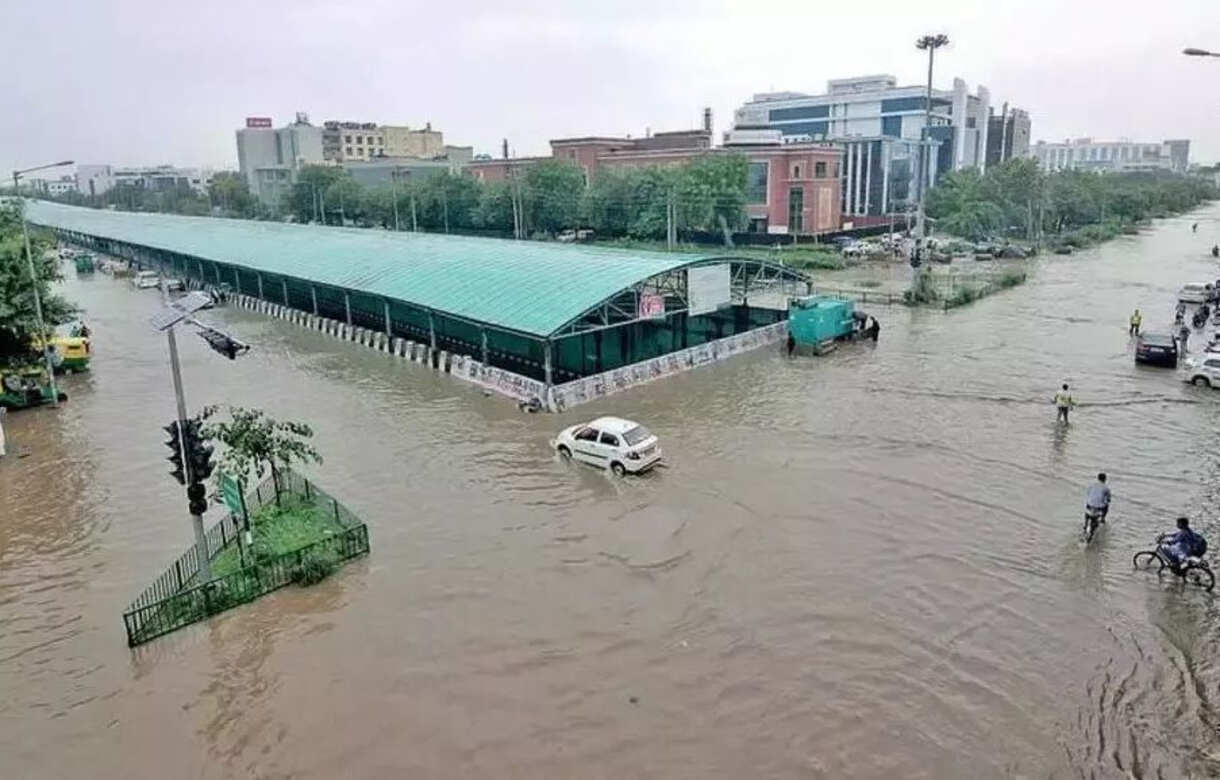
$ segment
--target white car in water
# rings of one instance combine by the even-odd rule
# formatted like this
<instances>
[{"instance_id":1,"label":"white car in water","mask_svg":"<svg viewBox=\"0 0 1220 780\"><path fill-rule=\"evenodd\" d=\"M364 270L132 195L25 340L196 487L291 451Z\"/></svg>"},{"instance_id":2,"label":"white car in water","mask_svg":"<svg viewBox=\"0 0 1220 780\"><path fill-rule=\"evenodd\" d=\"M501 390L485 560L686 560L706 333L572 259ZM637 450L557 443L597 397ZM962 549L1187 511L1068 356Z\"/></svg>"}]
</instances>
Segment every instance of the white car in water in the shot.
<instances>
[{"instance_id":1,"label":"white car in water","mask_svg":"<svg viewBox=\"0 0 1220 780\"><path fill-rule=\"evenodd\" d=\"M1183 377L1186 381L1196 385L1216 388L1220 388L1220 353L1208 351L1197 357L1186 359L1183 366Z\"/></svg>"},{"instance_id":2,"label":"white car in water","mask_svg":"<svg viewBox=\"0 0 1220 780\"><path fill-rule=\"evenodd\" d=\"M554 447L561 458L581 461L604 469L608 467L617 477L628 473L641 473L653 468L661 461L662 454L657 437L644 427L632 421L615 417L602 417L589 422L571 426L561 431L554 442Z\"/></svg>"},{"instance_id":3,"label":"white car in water","mask_svg":"<svg viewBox=\"0 0 1220 780\"><path fill-rule=\"evenodd\" d=\"M1207 302L1211 293L1210 286L1203 283L1188 283L1182 287L1178 294L1178 300L1186 303L1201 304Z\"/></svg>"}]
</instances>

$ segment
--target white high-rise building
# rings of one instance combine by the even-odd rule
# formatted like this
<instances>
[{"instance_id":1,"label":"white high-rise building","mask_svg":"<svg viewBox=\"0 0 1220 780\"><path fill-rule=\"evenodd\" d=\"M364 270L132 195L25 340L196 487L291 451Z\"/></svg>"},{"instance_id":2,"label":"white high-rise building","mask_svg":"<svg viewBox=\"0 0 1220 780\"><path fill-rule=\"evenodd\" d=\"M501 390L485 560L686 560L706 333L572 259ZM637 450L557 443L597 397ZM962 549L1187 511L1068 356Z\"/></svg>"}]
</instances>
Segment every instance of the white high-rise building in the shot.
<instances>
[{"instance_id":1,"label":"white high-rise building","mask_svg":"<svg viewBox=\"0 0 1220 780\"><path fill-rule=\"evenodd\" d=\"M1079 138L1057 143L1037 142L1030 150L1030 154L1044 171L1077 169L1097 171L1128 171L1167 170L1185 172L1189 166L1189 140L1180 139L1157 142L1136 142L1128 139L1112 140L1100 140L1089 138Z\"/></svg>"},{"instance_id":2,"label":"white high-rise building","mask_svg":"<svg viewBox=\"0 0 1220 780\"><path fill-rule=\"evenodd\" d=\"M246 178L251 194L267 205L275 206L285 197L295 181L297 172L305 165L323 163L322 128L310 125L306 114L298 113L294 123L281 128L272 128L270 118L250 117L246 119L246 127L236 131L239 170Z\"/></svg>"},{"instance_id":3,"label":"white high-rise building","mask_svg":"<svg viewBox=\"0 0 1220 780\"><path fill-rule=\"evenodd\" d=\"M876 75L828 81L825 94L815 95L796 92L759 93L735 112L733 130L725 134L726 143L735 144L763 131L778 131L785 142L832 141L844 145L847 163L843 167L844 215L884 214L908 203L911 195L910 179L918 169L918 148L924 135L927 92L925 85L899 86L893 75ZM939 171L985 166L990 105L990 92L982 85L971 95L964 80L955 78L951 90L932 89L929 137L934 149L927 177L934 183Z\"/></svg>"}]
</instances>

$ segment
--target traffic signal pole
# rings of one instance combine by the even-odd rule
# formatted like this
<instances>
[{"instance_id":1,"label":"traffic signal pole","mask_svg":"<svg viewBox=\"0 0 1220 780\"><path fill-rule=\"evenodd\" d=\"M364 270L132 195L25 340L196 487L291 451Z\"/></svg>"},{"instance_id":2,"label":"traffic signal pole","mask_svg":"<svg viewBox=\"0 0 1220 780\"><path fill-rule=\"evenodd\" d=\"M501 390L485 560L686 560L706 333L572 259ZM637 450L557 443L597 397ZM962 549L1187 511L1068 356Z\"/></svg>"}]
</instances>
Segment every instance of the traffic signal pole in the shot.
<instances>
[{"instance_id":1,"label":"traffic signal pole","mask_svg":"<svg viewBox=\"0 0 1220 780\"><path fill-rule=\"evenodd\" d=\"M185 475L189 493L190 487L194 482L189 446L190 438L187 434L188 427L185 401L175 334L175 329L171 326L166 330L171 363L171 369L177 408L177 415L180 434L179 440ZM210 561L202 515L191 512L190 515L196 541L199 583L206 583L211 581Z\"/></svg>"}]
</instances>

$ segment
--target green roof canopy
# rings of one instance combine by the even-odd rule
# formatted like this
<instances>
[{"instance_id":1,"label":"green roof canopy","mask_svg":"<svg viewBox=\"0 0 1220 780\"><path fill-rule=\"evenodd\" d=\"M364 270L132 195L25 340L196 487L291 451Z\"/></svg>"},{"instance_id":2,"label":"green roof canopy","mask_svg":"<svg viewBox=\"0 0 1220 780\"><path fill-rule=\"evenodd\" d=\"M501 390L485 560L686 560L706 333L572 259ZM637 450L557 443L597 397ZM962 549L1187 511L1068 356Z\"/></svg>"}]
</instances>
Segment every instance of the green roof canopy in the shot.
<instances>
[{"instance_id":1,"label":"green roof canopy","mask_svg":"<svg viewBox=\"0 0 1220 780\"><path fill-rule=\"evenodd\" d=\"M250 269L373 294L532 336L548 337L601 302L649 278L694 263L715 259L715 255L675 254L444 235L100 210L27 200L27 215L33 223Z\"/></svg>"}]
</instances>

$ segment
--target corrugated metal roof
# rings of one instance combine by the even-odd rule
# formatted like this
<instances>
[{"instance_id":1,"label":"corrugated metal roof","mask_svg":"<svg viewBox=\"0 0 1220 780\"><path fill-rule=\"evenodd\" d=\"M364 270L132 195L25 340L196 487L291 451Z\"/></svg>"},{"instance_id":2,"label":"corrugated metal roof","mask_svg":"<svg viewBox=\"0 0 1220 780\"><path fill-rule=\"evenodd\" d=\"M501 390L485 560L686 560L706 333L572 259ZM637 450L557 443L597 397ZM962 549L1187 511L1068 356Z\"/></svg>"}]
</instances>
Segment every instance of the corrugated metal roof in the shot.
<instances>
[{"instance_id":1,"label":"corrugated metal roof","mask_svg":"<svg viewBox=\"0 0 1220 780\"><path fill-rule=\"evenodd\" d=\"M28 218L34 223L165 250L250 269L378 295L527 334L547 336L607 298L650 277L712 256L599 248L496 239L157 214L142 214L84 208L27 200Z\"/></svg>"}]
</instances>

